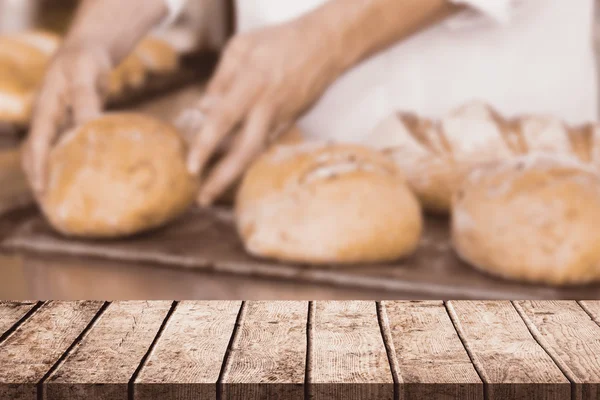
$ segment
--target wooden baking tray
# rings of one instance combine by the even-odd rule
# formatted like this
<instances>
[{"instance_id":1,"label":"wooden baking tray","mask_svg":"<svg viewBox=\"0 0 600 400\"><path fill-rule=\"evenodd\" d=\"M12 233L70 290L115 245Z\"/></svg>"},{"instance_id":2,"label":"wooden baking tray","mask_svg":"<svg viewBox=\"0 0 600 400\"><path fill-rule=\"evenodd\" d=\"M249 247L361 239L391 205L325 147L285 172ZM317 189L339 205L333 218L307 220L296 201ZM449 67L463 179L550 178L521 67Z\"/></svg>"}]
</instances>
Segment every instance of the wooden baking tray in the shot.
<instances>
[{"instance_id":1,"label":"wooden baking tray","mask_svg":"<svg viewBox=\"0 0 600 400\"><path fill-rule=\"evenodd\" d=\"M589 286L563 289L521 284L500 280L478 272L458 259L451 248L448 221L444 218L427 218L424 233L418 250L412 257L395 263L346 266L310 266L267 261L252 257L245 252L236 231L231 210L223 207L205 210L193 209L181 219L159 230L126 239L103 241L92 241L68 239L54 232L40 215L32 217L17 228L0 246L5 250L69 256L81 258L98 258L125 262L153 264L179 268L224 272L244 276L255 276L349 287L431 295L437 298L484 298L488 299L527 298L599 298L600 286Z\"/></svg>"}]
</instances>

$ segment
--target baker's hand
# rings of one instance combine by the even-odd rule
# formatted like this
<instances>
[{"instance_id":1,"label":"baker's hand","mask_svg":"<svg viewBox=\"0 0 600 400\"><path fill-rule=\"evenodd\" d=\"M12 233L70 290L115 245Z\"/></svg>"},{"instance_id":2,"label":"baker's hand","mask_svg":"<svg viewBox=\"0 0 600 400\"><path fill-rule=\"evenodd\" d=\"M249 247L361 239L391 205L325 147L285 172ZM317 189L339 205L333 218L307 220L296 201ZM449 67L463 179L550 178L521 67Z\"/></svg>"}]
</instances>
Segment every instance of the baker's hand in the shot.
<instances>
[{"instance_id":1,"label":"baker's hand","mask_svg":"<svg viewBox=\"0 0 600 400\"><path fill-rule=\"evenodd\" d=\"M331 42L333 35L324 33L327 28L308 19L299 19L284 25L275 26L234 37L226 47L215 74L208 86L207 91L196 107L197 114L204 117L188 156L188 170L202 178L198 200L201 206L208 206L239 177L245 168L265 147L273 137L295 121L299 115L314 103L341 72L334 50L340 47ZM229 139L231 144L226 154L209 173L205 174L207 163L216 150ZM183 129L189 122L182 116L180 121ZM193 116L193 110L186 110L188 116Z\"/></svg>"},{"instance_id":2,"label":"baker's hand","mask_svg":"<svg viewBox=\"0 0 600 400\"><path fill-rule=\"evenodd\" d=\"M34 108L31 128L23 150L23 166L34 192L38 195L42 195L45 188L47 173L47 161L50 150L60 132L71 125L83 123L87 120L96 116L101 112L103 96L106 88L111 65L108 54L98 49L89 48L79 47L66 47L59 50L48 68Z\"/></svg>"}]
</instances>

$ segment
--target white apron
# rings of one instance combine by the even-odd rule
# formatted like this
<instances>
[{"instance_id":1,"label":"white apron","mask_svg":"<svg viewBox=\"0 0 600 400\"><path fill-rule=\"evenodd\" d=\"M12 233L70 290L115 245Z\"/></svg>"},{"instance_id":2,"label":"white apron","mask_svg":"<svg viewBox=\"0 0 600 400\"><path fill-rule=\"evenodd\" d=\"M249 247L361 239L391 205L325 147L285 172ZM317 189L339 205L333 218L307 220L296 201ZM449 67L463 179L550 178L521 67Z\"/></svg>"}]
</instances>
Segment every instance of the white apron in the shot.
<instances>
[{"instance_id":1,"label":"white apron","mask_svg":"<svg viewBox=\"0 0 600 400\"><path fill-rule=\"evenodd\" d=\"M300 119L299 125L308 136L346 141L358 141L376 124L396 110L414 111L423 116L439 117L450 109L472 99L483 99L507 116L525 113L551 113L570 123L579 123L597 119L597 88L592 33L594 0L452 0L472 6L467 11L452 17L362 62L336 81L310 111ZM292 19L323 4L326 0L237 0L238 31L243 32ZM184 0L165 0L169 3L176 3Z\"/></svg>"}]
</instances>

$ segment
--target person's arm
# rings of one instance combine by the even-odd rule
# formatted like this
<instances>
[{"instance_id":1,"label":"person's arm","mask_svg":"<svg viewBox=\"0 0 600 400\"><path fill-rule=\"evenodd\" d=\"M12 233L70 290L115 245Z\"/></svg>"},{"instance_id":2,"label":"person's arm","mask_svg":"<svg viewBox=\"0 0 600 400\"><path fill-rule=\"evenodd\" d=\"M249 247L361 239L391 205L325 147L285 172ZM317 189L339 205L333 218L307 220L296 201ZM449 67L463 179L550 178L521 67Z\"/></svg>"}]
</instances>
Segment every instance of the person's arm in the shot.
<instances>
[{"instance_id":1,"label":"person's arm","mask_svg":"<svg viewBox=\"0 0 600 400\"><path fill-rule=\"evenodd\" d=\"M265 147L272 132L282 131L311 106L338 77L345 71L376 52L403 39L462 8L446 0L330 0L322 6L288 23L262 29L234 37L225 50L215 74L197 108L205 118L195 118L203 121L200 128L187 127L199 131L188 156L188 169L203 178L197 201L202 205L209 205L237 179L246 167ZM206 178L202 176L211 157L224 141L231 137L235 138L228 154L210 172Z\"/></svg>"},{"instance_id":2,"label":"person's arm","mask_svg":"<svg viewBox=\"0 0 600 400\"><path fill-rule=\"evenodd\" d=\"M462 9L462 7L455 4L448 0L333 0L328 2L323 6L304 17L312 23L322 26L334 39L337 44L335 50L340 54L336 54L340 68L347 69L373 54L445 18Z\"/></svg>"},{"instance_id":3,"label":"person's arm","mask_svg":"<svg viewBox=\"0 0 600 400\"><path fill-rule=\"evenodd\" d=\"M23 154L23 165L31 185L37 196L43 195L46 178L47 157L51 147L62 128L69 125L82 123L101 112L103 100L102 92L106 90L109 72L134 48L136 43L169 14L168 2L185 0L84 0L80 6L62 45L50 64L37 98L32 120L31 129L27 138Z\"/></svg>"}]
</instances>

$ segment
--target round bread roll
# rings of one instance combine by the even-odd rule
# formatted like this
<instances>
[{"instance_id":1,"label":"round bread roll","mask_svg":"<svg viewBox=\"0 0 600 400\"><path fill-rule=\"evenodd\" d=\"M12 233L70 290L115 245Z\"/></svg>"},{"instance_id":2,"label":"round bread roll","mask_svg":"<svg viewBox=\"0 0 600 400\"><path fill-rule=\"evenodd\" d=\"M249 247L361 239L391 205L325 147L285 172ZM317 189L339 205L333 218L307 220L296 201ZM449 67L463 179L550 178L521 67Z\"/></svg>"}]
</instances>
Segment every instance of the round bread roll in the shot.
<instances>
[{"instance_id":1,"label":"round bread roll","mask_svg":"<svg viewBox=\"0 0 600 400\"><path fill-rule=\"evenodd\" d=\"M150 71L156 73L169 73L177 70L179 63L179 56L176 50L167 42L161 39L153 37L148 37L141 42L135 50L135 54L139 57L146 68Z\"/></svg>"},{"instance_id":2,"label":"round bread roll","mask_svg":"<svg viewBox=\"0 0 600 400\"><path fill-rule=\"evenodd\" d=\"M109 96L117 96L123 93L127 89L138 89L145 84L147 70L139 57L135 54L131 54L118 66L111 72L109 79Z\"/></svg>"},{"instance_id":3,"label":"round bread roll","mask_svg":"<svg viewBox=\"0 0 600 400\"><path fill-rule=\"evenodd\" d=\"M453 245L460 258L480 270L509 279L557 285L586 283L600 278L600 177L595 170L574 158L540 153L533 153L513 159L487 164L474 169L467 177L453 198L451 228Z\"/></svg>"},{"instance_id":4,"label":"round bread roll","mask_svg":"<svg viewBox=\"0 0 600 400\"><path fill-rule=\"evenodd\" d=\"M409 190L402 175L392 162L379 152L355 145L334 145L317 142L307 142L302 144L279 145L272 148L257 160L246 173L236 198L236 216L238 231L248 252L256 256L292 262L339 264L392 261L411 254L417 247L422 229L421 209L415 196Z\"/></svg>"},{"instance_id":5,"label":"round bread roll","mask_svg":"<svg viewBox=\"0 0 600 400\"><path fill-rule=\"evenodd\" d=\"M30 70L35 69L37 74L43 75L43 73L38 70L44 70L50 57L42 51L34 46L12 36L0 36L0 64L9 63L15 64L21 69L26 69Z\"/></svg>"},{"instance_id":6,"label":"round bread roll","mask_svg":"<svg viewBox=\"0 0 600 400\"><path fill-rule=\"evenodd\" d=\"M148 116L124 113L120 114L108 114L85 124L63 135L50 154L48 186L42 198L38 199L45 215L55 229L66 235L103 238L125 236L160 226L177 217L192 204L197 186L196 181L187 171L185 163L185 146L183 140L174 128Z\"/></svg>"},{"instance_id":7,"label":"round bread roll","mask_svg":"<svg viewBox=\"0 0 600 400\"><path fill-rule=\"evenodd\" d=\"M36 48L47 55L53 55L60 45L62 38L57 34L49 31L39 30L32 30L14 36L14 39L23 43L27 44Z\"/></svg>"},{"instance_id":8,"label":"round bread roll","mask_svg":"<svg viewBox=\"0 0 600 400\"><path fill-rule=\"evenodd\" d=\"M25 125L29 121L31 114L38 79L26 74L27 70L21 70L12 64L6 63L0 65L0 122L18 125Z\"/></svg>"}]
</instances>

